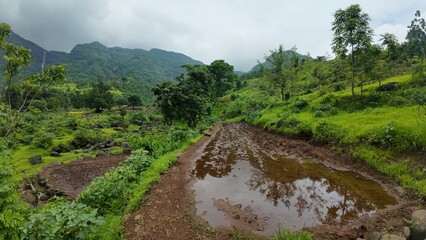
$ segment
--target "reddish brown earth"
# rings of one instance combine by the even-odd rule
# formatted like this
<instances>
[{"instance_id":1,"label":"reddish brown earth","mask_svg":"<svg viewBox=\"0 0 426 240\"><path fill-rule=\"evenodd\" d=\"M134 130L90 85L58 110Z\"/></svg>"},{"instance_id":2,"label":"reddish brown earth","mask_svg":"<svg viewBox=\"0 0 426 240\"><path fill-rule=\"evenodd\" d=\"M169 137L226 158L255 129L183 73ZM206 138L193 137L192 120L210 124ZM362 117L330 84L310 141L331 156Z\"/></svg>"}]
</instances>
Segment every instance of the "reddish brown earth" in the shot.
<instances>
[{"instance_id":1,"label":"reddish brown earth","mask_svg":"<svg viewBox=\"0 0 426 240\"><path fill-rule=\"evenodd\" d=\"M128 155L120 154L122 155L108 155L100 156L95 158L75 161L68 164L52 164L43 168L38 174L39 181L43 183L43 185L47 185L49 191L53 191L62 195L66 196L71 199L75 199L84 187L88 186L96 176L102 175L110 169L119 165Z\"/></svg>"},{"instance_id":2,"label":"reddish brown earth","mask_svg":"<svg viewBox=\"0 0 426 240\"><path fill-rule=\"evenodd\" d=\"M237 223L229 227L211 228L196 212L194 194L192 187L195 181L194 170L197 160L202 157L205 149L214 148L218 145L227 147L222 151L227 151L235 146L236 138L234 134L241 132L243 137L251 149L260 148L271 154L281 154L289 158L308 158L322 163L331 168L355 172L382 185L386 192L398 200L398 204L379 211L372 216L363 216L347 224L337 224L333 221L328 222L306 229L314 233L315 239L355 239L366 236L374 231L391 233L401 235L403 226L413 210L422 207L413 198L414 194L402 190L394 180L378 173L363 163L352 159L347 156L335 153L326 146L319 146L305 141L290 139L278 134L270 133L258 128L241 123L226 123L216 127L212 137L206 136L182 153L175 165L154 184L145 200L136 211L127 218L124 228L126 239L233 239L238 234L249 236L249 232L263 227L264 219L253 214L250 206L243 206L232 204L223 199L215 199L215 207L224 212ZM261 236L255 236L259 239L266 238ZM222 133L220 142L217 138ZM223 154L219 149L218 154ZM250 225L244 224L249 221ZM237 155L242 151L238 150Z\"/></svg>"}]
</instances>

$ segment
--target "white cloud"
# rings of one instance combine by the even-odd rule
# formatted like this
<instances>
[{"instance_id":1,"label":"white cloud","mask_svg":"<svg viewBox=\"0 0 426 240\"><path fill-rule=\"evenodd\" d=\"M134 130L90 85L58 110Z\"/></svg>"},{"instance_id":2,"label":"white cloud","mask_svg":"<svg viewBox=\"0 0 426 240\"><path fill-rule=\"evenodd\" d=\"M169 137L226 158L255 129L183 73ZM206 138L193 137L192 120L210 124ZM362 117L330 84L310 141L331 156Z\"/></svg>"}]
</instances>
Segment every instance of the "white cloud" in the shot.
<instances>
[{"instance_id":1,"label":"white cloud","mask_svg":"<svg viewBox=\"0 0 426 240\"><path fill-rule=\"evenodd\" d=\"M309 53L313 56L324 55L331 52L330 44L332 39L331 24L334 12L339 8L343 8L358 2L372 19L371 25L378 34L389 32L396 34L402 41L405 37L406 27L414 17L415 10L426 9L426 0L373 0L345 1L333 0L325 1L311 0L301 1L279 0L179 0L72 0L0 0L0 22L9 22L17 33L49 50L70 51L75 44L87 42L98 41L108 46L149 49L154 47L183 53L207 63L217 59L224 59L240 70L248 70L271 49L277 48L282 43L287 49L296 44L300 53Z\"/></svg>"}]
</instances>

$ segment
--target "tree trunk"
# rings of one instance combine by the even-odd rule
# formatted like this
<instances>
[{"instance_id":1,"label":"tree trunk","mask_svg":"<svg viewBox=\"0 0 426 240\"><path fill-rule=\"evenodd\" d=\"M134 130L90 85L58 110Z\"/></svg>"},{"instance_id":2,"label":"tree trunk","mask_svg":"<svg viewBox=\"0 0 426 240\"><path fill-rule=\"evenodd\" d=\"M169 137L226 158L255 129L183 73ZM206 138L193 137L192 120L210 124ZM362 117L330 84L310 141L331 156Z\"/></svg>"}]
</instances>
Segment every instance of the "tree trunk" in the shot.
<instances>
[{"instance_id":1,"label":"tree trunk","mask_svg":"<svg viewBox=\"0 0 426 240\"><path fill-rule=\"evenodd\" d=\"M351 52L352 50L352 57L351 55L352 63L352 75L351 84L352 98L354 102L355 99L355 95L354 91L355 85L354 75L355 77L354 68L355 58L353 49L353 45L351 45L352 49Z\"/></svg>"}]
</instances>

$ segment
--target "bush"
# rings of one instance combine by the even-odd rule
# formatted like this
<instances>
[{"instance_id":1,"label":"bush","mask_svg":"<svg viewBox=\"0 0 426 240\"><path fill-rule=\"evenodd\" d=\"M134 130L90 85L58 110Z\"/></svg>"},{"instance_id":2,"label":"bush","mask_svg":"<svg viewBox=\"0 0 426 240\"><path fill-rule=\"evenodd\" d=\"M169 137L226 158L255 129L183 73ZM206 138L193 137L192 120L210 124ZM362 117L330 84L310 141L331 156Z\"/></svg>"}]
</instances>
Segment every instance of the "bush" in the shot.
<instances>
[{"instance_id":1,"label":"bush","mask_svg":"<svg viewBox=\"0 0 426 240\"><path fill-rule=\"evenodd\" d=\"M35 209L35 213L30 216L28 221L22 226L22 239L87 239L90 233L95 232L96 228L103 223L103 218L98 215L96 210L92 209L81 203L71 202L61 199L57 199L57 200L42 207Z\"/></svg>"},{"instance_id":2,"label":"bush","mask_svg":"<svg viewBox=\"0 0 426 240\"><path fill-rule=\"evenodd\" d=\"M321 120L318 125L315 129L314 134L314 138L319 141L321 141L327 143L335 143L343 138L345 134L346 133L335 124L327 120Z\"/></svg>"},{"instance_id":3,"label":"bush","mask_svg":"<svg viewBox=\"0 0 426 240\"><path fill-rule=\"evenodd\" d=\"M312 233L304 231L296 232L292 232L291 230L285 229L279 229L277 233L273 236L272 236L271 240L312 240L313 238L313 237Z\"/></svg>"},{"instance_id":4,"label":"bush","mask_svg":"<svg viewBox=\"0 0 426 240\"><path fill-rule=\"evenodd\" d=\"M10 240L20 239L20 231L19 227L24 223L23 213L25 212L25 206L19 198L19 194L17 190L19 185L14 176L16 175L15 171L13 167L10 163L10 156L7 152L6 148L4 144L0 142L0 239L12 239Z\"/></svg>"},{"instance_id":5,"label":"bush","mask_svg":"<svg viewBox=\"0 0 426 240\"><path fill-rule=\"evenodd\" d=\"M137 125L140 125L148 123L150 121L149 119L144 113L140 112L139 113L131 114L130 119L130 123Z\"/></svg>"},{"instance_id":6,"label":"bush","mask_svg":"<svg viewBox=\"0 0 426 240\"><path fill-rule=\"evenodd\" d=\"M404 128L396 125L394 122L390 121L389 123L375 130L369 135L368 140L372 145L381 147L396 151L397 152L401 151L420 150L426 148L426 143L424 138L418 133L411 132Z\"/></svg>"},{"instance_id":7,"label":"bush","mask_svg":"<svg viewBox=\"0 0 426 240\"><path fill-rule=\"evenodd\" d=\"M101 140L100 134L97 134L99 133L95 131L90 129L79 129L73 133L74 137L74 138L71 143L73 146L78 147L84 147L89 144L93 144Z\"/></svg>"},{"instance_id":8,"label":"bush","mask_svg":"<svg viewBox=\"0 0 426 240\"><path fill-rule=\"evenodd\" d=\"M50 133L43 132L39 134L38 134L34 140L33 139L33 144L34 146L46 149L50 147L53 143L54 135Z\"/></svg>"},{"instance_id":9,"label":"bush","mask_svg":"<svg viewBox=\"0 0 426 240\"><path fill-rule=\"evenodd\" d=\"M89 187L84 190L78 197L77 201L99 210L99 213L103 215L110 214L119 214L125 207L130 197L130 191L139 179L140 173L146 170L152 164L152 158L146 155L146 151L141 149L133 152L131 156L126 160L124 165L118 167L108 172L102 176L96 177Z\"/></svg>"}]
</instances>

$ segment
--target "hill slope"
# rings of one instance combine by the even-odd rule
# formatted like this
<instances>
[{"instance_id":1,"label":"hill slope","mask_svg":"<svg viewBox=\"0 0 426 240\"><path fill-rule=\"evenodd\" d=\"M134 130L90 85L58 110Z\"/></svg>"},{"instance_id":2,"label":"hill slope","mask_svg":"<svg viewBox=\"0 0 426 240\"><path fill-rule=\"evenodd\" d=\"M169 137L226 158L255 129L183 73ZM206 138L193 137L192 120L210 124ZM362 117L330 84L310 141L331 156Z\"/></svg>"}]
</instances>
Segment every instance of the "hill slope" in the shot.
<instances>
[{"instance_id":1,"label":"hill slope","mask_svg":"<svg viewBox=\"0 0 426 240\"><path fill-rule=\"evenodd\" d=\"M58 64L66 64L68 71L67 81L86 84L99 79L108 80L127 78L150 85L166 80L172 80L174 77L182 72L181 65L188 64L203 64L203 63L182 54L158 49L152 49L148 51L141 49L129 49L117 47L109 48L97 42L76 45L69 53L54 51L47 51L36 44L21 37L15 33L6 40L30 49L33 57L32 64L27 70L26 74L31 74L42 69L43 56L45 53L45 65ZM0 66L4 64L4 60L0 59Z\"/></svg>"}]
</instances>

